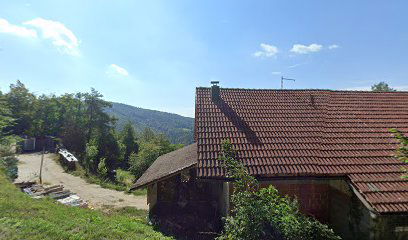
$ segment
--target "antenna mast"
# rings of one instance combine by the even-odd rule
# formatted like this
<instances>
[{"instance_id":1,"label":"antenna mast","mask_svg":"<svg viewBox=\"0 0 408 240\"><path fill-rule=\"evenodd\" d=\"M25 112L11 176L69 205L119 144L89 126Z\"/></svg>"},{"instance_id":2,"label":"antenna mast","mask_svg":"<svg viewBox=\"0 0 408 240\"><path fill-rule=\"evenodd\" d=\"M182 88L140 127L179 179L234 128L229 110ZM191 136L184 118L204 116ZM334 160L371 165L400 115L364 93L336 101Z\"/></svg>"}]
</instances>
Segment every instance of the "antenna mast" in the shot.
<instances>
[{"instance_id":1,"label":"antenna mast","mask_svg":"<svg viewBox=\"0 0 408 240\"><path fill-rule=\"evenodd\" d=\"M281 89L285 88L284 87L284 81L294 81L295 83L295 79L286 78L282 76L281 77Z\"/></svg>"}]
</instances>

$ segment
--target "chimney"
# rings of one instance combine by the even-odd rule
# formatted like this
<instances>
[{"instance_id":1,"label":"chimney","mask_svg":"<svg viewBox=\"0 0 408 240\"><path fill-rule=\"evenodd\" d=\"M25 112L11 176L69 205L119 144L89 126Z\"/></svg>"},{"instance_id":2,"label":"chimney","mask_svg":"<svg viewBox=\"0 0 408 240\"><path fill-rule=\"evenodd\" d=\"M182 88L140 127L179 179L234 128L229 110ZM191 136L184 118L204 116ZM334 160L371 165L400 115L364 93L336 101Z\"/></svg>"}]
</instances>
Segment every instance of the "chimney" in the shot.
<instances>
[{"instance_id":1,"label":"chimney","mask_svg":"<svg viewBox=\"0 0 408 240\"><path fill-rule=\"evenodd\" d=\"M220 87L218 86L219 82L220 81L211 81L212 86L211 87L211 98L213 102L217 102L219 100L220 96Z\"/></svg>"}]
</instances>

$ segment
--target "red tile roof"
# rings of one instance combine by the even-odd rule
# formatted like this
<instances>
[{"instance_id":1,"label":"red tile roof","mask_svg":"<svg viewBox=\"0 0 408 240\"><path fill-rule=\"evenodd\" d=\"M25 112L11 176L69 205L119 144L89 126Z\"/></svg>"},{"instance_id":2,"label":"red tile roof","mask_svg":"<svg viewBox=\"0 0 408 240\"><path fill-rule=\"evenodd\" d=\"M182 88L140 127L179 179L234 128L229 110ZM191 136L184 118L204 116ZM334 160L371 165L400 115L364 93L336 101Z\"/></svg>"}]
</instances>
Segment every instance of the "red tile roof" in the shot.
<instances>
[{"instance_id":1,"label":"red tile roof","mask_svg":"<svg viewBox=\"0 0 408 240\"><path fill-rule=\"evenodd\" d=\"M389 131L391 127L408 134L408 92L369 92L314 90L277 90L221 89L221 98L216 102L211 101L211 88L196 88L196 114L195 135L198 146L197 176L204 178L225 178L221 163L217 160L222 141L228 139L232 142L240 160L247 167L250 174L261 177L288 176L347 176L353 185L374 209L382 213L408 211L408 182L401 179L403 163L394 157L397 146L397 142Z\"/></svg>"}]
</instances>

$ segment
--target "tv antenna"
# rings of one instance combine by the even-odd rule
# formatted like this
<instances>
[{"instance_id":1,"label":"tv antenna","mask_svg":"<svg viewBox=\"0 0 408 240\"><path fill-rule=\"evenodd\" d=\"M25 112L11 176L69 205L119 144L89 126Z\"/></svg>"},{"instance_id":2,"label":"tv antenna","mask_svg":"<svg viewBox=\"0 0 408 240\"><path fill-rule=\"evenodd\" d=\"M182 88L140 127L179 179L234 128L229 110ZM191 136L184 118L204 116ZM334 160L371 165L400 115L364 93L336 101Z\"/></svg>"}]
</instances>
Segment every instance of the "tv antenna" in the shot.
<instances>
[{"instance_id":1,"label":"tv antenna","mask_svg":"<svg viewBox=\"0 0 408 240\"><path fill-rule=\"evenodd\" d=\"M282 76L281 77L281 89L285 88L284 87L284 81L294 81L295 83L295 79L286 78Z\"/></svg>"}]
</instances>

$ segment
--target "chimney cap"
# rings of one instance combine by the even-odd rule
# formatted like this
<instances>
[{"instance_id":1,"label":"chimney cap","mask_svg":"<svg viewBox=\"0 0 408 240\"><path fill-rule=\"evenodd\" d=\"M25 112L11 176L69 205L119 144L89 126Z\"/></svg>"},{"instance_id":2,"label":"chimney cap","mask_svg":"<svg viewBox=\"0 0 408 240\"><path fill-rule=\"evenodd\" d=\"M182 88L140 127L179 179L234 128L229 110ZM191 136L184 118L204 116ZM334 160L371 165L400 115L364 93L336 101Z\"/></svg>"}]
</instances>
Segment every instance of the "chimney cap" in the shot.
<instances>
[{"instance_id":1,"label":"chimney cap","mask_svg":"<svg viewBox=\"0 0 408 240\"><path fill-rule=\"evenodd\" d=\"M211 84L217 86L219 83L219 81L211 81Z\"/></svg>"}]
</instances>

